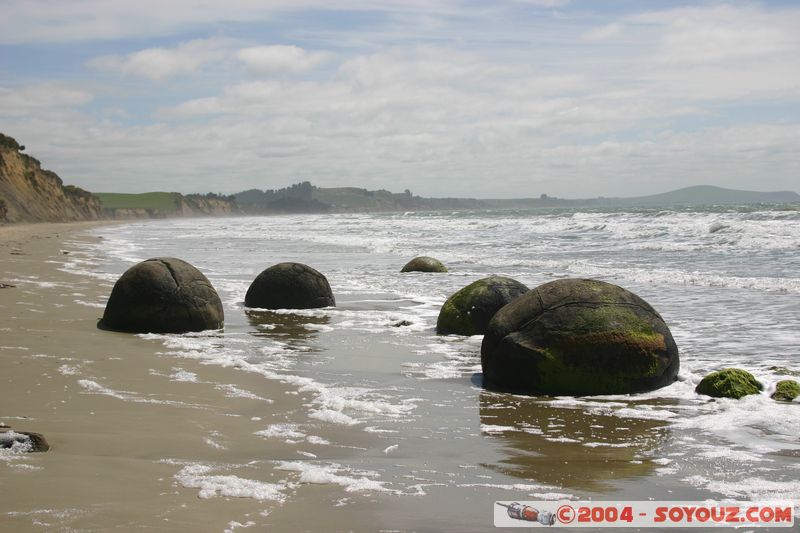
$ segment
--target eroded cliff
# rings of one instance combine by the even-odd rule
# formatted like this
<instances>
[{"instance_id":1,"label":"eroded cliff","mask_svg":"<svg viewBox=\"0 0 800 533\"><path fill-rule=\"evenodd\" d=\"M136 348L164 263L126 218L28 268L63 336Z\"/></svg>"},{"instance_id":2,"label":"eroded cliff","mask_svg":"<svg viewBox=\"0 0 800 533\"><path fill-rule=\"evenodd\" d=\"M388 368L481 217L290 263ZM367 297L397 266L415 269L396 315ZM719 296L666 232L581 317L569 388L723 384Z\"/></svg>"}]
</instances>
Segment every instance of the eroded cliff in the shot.
<instances>
[{"instance_id":1,"label":"eroded cliff","mask_svg":"<svg viewBox=\"0 0 800 533\"><path fill-rule=\"evenodd\" d=\"M60 177L53 172L42 168L38 160L21 152L25 148L16 142L13 138L0 134L0 223L31 222L51 222L95 220L104 218L102 206L98 198L85 190L70 185L64 186Z\"/></svg>"}]
</instances>

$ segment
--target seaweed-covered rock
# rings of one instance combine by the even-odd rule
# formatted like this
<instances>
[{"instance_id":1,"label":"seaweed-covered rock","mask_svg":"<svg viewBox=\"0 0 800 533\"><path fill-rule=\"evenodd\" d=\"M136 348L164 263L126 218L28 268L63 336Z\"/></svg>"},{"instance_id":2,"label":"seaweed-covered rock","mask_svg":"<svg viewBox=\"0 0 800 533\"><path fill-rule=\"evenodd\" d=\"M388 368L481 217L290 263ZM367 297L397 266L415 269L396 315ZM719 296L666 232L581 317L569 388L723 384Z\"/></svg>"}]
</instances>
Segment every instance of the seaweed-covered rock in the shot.
<instances>
[{"instance_id":1,"label":"seaweed-covered rock","mask_svg":"<svg viewBox=\"0 0 800 533\"><path fill-rule=\"evenodd\" d=\"M306 265L299 263L288 262L271 266L260 273L251 284L246 294L245 303L246 307L270 309L299 309L322 308L336 305L332 290L326 277L318 271Z\"/></svg>"},{"instance_id":2,"label":"seaweed-covered rock","mask_svg":"<svg viewBox=\"0 0 800 533\"><path fill-rule=\"evenodd\" d=\"M723 397L728 398L739 399L745 396L753 394L758 394L763 389L763 385L751 374L745 370L734 368L726 368L707 375L701 381L694 390L699 394L719 398Z\"/></svg>"},{"instance_id":3,"label":"seaweed-covered rock","mask_svg":"<svg viewBox=\"0 0 800 533\"><path fill-rule=\"evenodd\" d=\"M119 279L112 290L102 320L98 323L99 328L125 332L148 333L178 333L222 328L224 320L224 312L219 296L207 278L198 270L187 262L175 258L159 257L141 262L127 270Z\"/></svg>"},{"instance_id":4,"label":"seaweed-covered rock","mask_svg":"<svg viewBox=\"0 0 800 533\"><path fill-rule=\"evenodd\" d=\"M780 401L784 401L791 402L800 395L800 383L794 380L784 380L777 382L775 391L770 398Z\"/></svg>"},{"instance_id":5,"label":"seaweed-covered rock","mask_svg":"<svg viewBox=\"0 0 800 533\"><path fill-rule=\"evenodd\" d=\"M408 262L401 270L402 273L415 272L427 272L442 273L448 271L446 267L438 260L434 258L425 256L419 256Z\"/></svg>"},{"instance_id":6,"label":"seaweed-covered rock","mask_svg":"<svg viewBox=\"0 0 800 533\"><path fill-rule=\"evenodd\" d=\"M654 390L674 382L679 369L678 349L662 317L646 302L634 294L618 286L596 280L580 279L560 279L540 286L524 294L497 312L489 325L482 344L481 357L484 385L490 389L528 394L573 395L621 394Z\"/></svg>"},{"instance_id":7,"label":"seaweed-covered rock","mask_svg":"<svg viewBox=\"0 0 800 533\"><path fill-rule=\"evenodd\" d=\"M22 453L45 452L51 448L42 434L31 432L16 432L7 427L3 427L0 431L0 449L8 449L15 453Z\"/></svg>"},{"instance_id":8,"label":"seaweed-covered rock","mask_svg":"<svg viewBox=\"0 0 800 533\"><path fill-rule=\"evenodd\" d=\"M527 286L511 278L499 276L491 276L474 282L461 289L449 297L445 302L440 311L437 322L437 333L444 334L476 335L485 333L490 321L497 311L529 290Z\"/></svg>"}]
</instances>

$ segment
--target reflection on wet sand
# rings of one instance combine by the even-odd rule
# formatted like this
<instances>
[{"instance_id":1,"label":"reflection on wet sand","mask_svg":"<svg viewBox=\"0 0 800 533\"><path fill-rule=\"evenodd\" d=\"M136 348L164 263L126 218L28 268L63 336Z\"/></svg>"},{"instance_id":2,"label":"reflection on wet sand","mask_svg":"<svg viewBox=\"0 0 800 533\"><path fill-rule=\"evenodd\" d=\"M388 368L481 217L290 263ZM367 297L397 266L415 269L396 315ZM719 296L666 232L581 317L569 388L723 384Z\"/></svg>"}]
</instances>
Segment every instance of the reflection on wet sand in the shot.
<instances>
[{"instance_id":1,"label":"reflection on wet sand","mask_svg":"<svg viewBox=\"0 0 800 533\"><path fill-rule=\"evenodd\" d=\"M594 409L578 403L569 406L559 405L552 399L543 397L531 398L483 391L479 396L481 428L485 438L496 440L503 447L506 457L497 463L484 465L497 471L534 482L541 482L557 486L596 491L609 489L608 481L648 475L655 466L652 461L655 449L666 438L668 430L663 422L652 420L620 417L609 414L607 409L626 405L616 402L593 401L605 404L603 409Z\"/></svg>"},{"instance_id":2,"label":"reflection on wet sand","mask_svg":"<svg viewBox=\"0 0 800 533\"><path fill-rule=\"evenodd\" d=\"M266 337L286 344L288 348L309 351L308 341L315 337L320 329L328 324L331 319L327 316L312 316L301 314L283 313L261 310L248 310L246 313L249 324L257 329L251 333L257 337Z\"/></svg>"}]
</instances>

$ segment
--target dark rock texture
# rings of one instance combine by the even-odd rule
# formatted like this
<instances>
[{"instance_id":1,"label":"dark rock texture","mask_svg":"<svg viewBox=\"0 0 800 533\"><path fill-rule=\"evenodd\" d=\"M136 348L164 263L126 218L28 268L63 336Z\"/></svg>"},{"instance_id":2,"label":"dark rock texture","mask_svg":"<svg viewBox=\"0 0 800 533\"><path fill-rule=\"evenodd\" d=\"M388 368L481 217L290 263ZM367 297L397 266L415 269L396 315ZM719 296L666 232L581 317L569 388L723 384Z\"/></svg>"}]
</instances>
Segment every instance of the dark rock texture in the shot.
<instances>
[{"instance_id":1,"label":"dark rock texture","mask_svg":"<svg viewBox=\"0 0 800 533\"><path fill-rule=\"evenodd\" d=\"M695 391L699 394L720 398L722 397L735 399L739 399L747 395L757 394L763 389L763 385L751 374L745 370L734 368L725 368L705 376L697 386Z\"/></svg>"},{"instance_id":2,"label":"dark rock texture","mask_svg":"<svg viewBox=\"0 0 800 533\"><path fill-rule=\"evenodd\" d=\"M529 290L527 286L511 278L499 276L491 276L471 283L449 297L443 305L440 311L437 322L437 332L441 334L476 335L485 333L492 318L500 309Z\"/></svg>"},{"instance_id":3,"label":"dark rock texture","mask_svg":"<svg viewBox=\"0 0 800 533\"><path fill-rule=\"evenodd\" d=\"M653 390L674 383L679 369L678 350L669 330L661 317L647 302L621 287L600 281L583 279L562 279L542 285L526 293L498 311L490 323L483 342L481 352L484 386L490 389L536 395L578 395L621 394Z\"/></svg>"},{"instance_id":4,"label":"dark rock texture","mask_svg":"<svg viewBox=\"0 0 800 533\"><path fill-rule=\"evenodd\" d=\"M222 328L224 321L224 312L219 296L207 278L193 266L179 259L167 257L161 257L144 261L132 267L123 274L116 283L109 298L103 317L98 326L103 329L141 333L178 333Z\"/></svg>"},{"instance_id":5,"label":"dark rock texture","mask_svg":"<svg viewBox=\"0 0 800 533\"><path fill-rule=\"evenodd\" d=\"M51 448L42 434L31 432L16 432L4 426L0 431L0 449L9 449L22 453L45 452Z\"/></svg>"},{"instance_id":6,"label":"dark rock texture","mask_svg":"<svg viewBox=\"0 0 800 533\"><path fill-rule=\"evenodd\" d=\"M791 402L800 395L800 383L793 380L782 380L777 383L775 391L770 398L781 401Z\"/></svg>"},{"instance_id":7,"label":"dark rock texture","mask_svg":"<svg viewBox=\"0 0 800 533\"><path fill-rule=\"evenodd\" d=\"M251 284L246 294L245 305L252 308L277 309L299 309L322 308L336 305L328 280L324 275L309 266L299 263L288 262L271 266L259 274Z\"/></svg>"},{"instance_id":8,"label":"dark rock texture","mask_svg":"<svg viewBox=\"0 0 800 533\"><path fill-rule=\"evenodd\" d=\"M438 260L434 258L425 256L419 256L408 262L400 271L404 273L411 272L431 272L440 273L448 271L446 267Z\"/></svg>"}]
</instances>

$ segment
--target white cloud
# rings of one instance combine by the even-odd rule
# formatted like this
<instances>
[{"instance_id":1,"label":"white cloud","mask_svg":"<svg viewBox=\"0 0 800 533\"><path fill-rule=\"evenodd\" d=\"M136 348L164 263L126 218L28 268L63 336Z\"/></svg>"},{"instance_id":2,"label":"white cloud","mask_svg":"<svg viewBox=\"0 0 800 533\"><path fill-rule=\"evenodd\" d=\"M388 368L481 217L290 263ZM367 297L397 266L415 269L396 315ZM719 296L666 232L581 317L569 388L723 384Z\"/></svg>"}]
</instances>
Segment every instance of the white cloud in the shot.
<instances>
[{"instance_id":1,"label":"white cloud","mask_svg":"<svg viewBox=\"0 0 800 533\"><path fill-rule=\"evenodd\" d=\"M800 13L796 10L776 10L767 12L755 6L737 7L722 4L717 6L681 8L629 17L629 22L652 26L660 37L657 60L668 64L704 64L757 59L792 53L796 58L800 50Z\"/></svg>"},{"instance_id":2,"label":"white cloud","mask_svg":"<svg viewBox=\"0 0 800 533\"><path fill-rule=\"evenodd\" d=\"M97 57L90 61L89 65L98 69L160 81L170 77L182 74L191 74L211 63L223 61L229 54L236 41L223 38L212 38L188 41L180 44L174 48L151 48L138 51L124 56L112 55Z\"/></svg>"},{"instance_id":3,"label":"white cloud","mask_svg":"<svg viewBox=\"0 0 800 533\"><path fill-rule=\"evenodd\" d=\"M288 45L270 45L245 48L238 51L236 57L245 64L249 72L258 75L268 75L286 72L301 72L309 70L326 60L329 54L321 52L310 52L296 46Z\"/></svg>"},{"instance_id":4,"label":"white cloud","mask_svg":"<svg viewBox=\"0 0 800 533\"><path fill-rule=\"evenodd\" d=\"M57 83L44 83L13 88L0 87L0 117L7 116L41 115L61 111L68 111L86 104L93 100L93 95L85 90Z\"/></svg>"},{"instance_id":5,"label":"white cloud","mask_svg":"<svg viewBox=\"0 0 800 533\"><path fill-rule=\"evenodd\" d=\"M51 43L150 37L174 33L225 22L230 23L268 21L285 12L301 12L310 10L389 11L402 12L424 10L434 12L458 13L459 0L384 0L380 2L369 0L269 0L227 0L223 2L198 2L194 0L139 0L135 1L83 0L60 1L42 0L4 0L0 20L0 43Z\"/></svg>"},{"instance_id":6,"label":"white cloud","mask_svg":"<svg viewBox=\"0 0 800 533\"><path fill-rule=\"evenodd\" d=\"M614 22L591 30L584 35L584 40L591 41L600 41L605 40L620 34L622 30L622 24Z\"/></svg>"}]
</instances>

